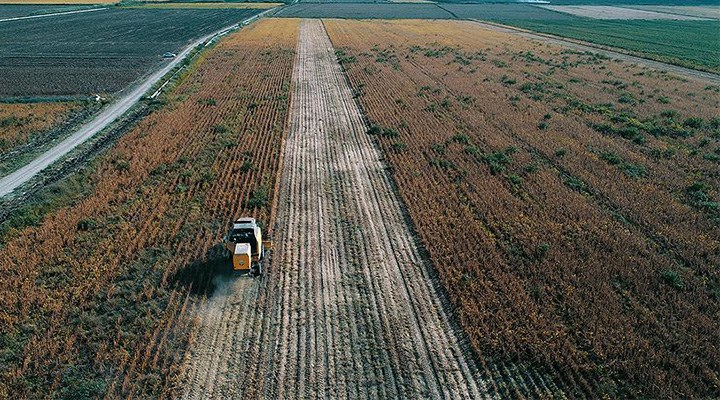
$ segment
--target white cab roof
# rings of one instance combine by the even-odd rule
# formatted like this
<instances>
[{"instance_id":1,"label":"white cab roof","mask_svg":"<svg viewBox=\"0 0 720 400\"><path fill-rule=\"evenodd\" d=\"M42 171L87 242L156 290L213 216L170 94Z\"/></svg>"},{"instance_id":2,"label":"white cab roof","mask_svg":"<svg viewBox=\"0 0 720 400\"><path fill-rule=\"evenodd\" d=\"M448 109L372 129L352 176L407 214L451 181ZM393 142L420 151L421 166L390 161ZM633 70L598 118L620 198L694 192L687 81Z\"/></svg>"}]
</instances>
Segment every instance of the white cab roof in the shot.
<instances>
[{"instance_id":1,"label":"white cab roof","mask_svg":"<svg viewBox=\"0 0 720 400\"><path fill-rule=\"evenodd\" d=\"M251 248L250 244L246 243L237 243L234 250L234 254L250 254L251 250Z\"/></svg>"}]
</instances>

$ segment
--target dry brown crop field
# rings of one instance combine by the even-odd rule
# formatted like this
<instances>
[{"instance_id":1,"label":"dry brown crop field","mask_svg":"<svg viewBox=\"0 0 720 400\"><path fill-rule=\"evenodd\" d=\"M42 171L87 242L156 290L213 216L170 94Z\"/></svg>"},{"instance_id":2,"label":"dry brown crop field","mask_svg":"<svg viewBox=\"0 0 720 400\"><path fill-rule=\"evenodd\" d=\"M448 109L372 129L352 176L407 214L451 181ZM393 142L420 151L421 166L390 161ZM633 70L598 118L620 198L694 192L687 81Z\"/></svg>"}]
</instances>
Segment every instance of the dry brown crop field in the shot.
<instances>
[{"instance_id":1,"label":"dry brown crop field","mask_svg":"<svg viewBox=\"0 0 720 400\"><path fill-rule=\"evenodd\" d=\"M164 101L164 107L148 116L96 162L94 172L88 175L91 195L46 217L40 225L10 233L0 251L0 341L4 347L0 364L0 397L20 398L94 396L134 398L172 397L193 320L190 313L197 297L212 289L210 263L231 219L247 213L272 223L270 212L281 155L296 41L297 21L259 22L223 40L194 64Z\"/></svg>"},{"instance_id":2,"label":"dry brown crop field","mask_svg":"<svg viewBox=\"0 0 720 400\"><path fill-rule=\"evenodd\" d=\"M278 195L276 237L267 276L262 279L223 279L219 290L199 310L197 327L187 361L184 399L260 398L265 399L493 399L495 391L479 377L474 357L463 334L450 319L437 282L431 278L432 267L421 257L378 149L367 134L361 111L338 63L321 20L304 20L301 24L294 69L292 99ZM523 375L507 372L518 365L496 364L498 381L492 385L529 388L545 396L557 392L542 376L523 368Z\"/></svg>"},{"instance_id":3,"label":"dry brown crop field","mask_svg":"<svg viewBox=\"0 0 720 400\"><path fill-rule=\"evenodd\" d=\"M544 367L560 389L575 397L717 397L720 393L720 204L720 119L717 114L720 88L711 84L674 78L668 74L601 57L489 31L465 22L326 20L325 25L338 56L359 99L386 158L411 219L483 365L498 359L520 360ZM524 393L499 391L504 397L518 397Z\"/></svg>"},{"instance_id":4,"label":"dry brown crop field","mask_svg":"<svg viewBox=\"0 0 720 400\"><path fill-rule=\"evenodd\" d=\"M83 106L78 102L49 102L47 103L10 103L0 104L0 157L13 148L26 142L35 134L46 131L63 123L72 113L80 110Z\"/></svg>"}]
</instances>

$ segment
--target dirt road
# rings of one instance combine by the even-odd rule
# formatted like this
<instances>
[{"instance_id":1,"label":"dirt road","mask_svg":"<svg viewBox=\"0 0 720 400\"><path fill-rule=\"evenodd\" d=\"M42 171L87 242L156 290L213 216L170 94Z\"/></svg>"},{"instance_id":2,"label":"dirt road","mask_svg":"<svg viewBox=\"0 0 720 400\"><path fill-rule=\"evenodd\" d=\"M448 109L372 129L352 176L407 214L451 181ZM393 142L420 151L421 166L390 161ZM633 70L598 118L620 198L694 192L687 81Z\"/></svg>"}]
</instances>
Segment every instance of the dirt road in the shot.
<instances>
[{"instance_id":1,"label":"dirt road","mask_svg":"<svg viewBox=\"0 0 720 400\"><path fill-rule=\"evenodd\" d=\"M32 19L43 18L62 15L74 14L92 12L106 10L109 8L94 8L92 9L80 10L61 12L43 14L26 16L15 17L0 19L0 22L6 22L23 20Z\"/></svg>"},{"instance_id":2,"label":"dirt road","mask_svg":"<svg viewBox=\"0 0 720 400\"><path fill-rule=\"evenodd\" d=\"M422 260L379 154L366 132L366 128L321 21L307 20L302 23L295 65L291 118L285 150L275 230L276 247L266 281L237 278L220 281L218 292L202 306L182 380L185 399L229 398L431 398L479 398L490 397L462 335L453 327L438 289L431 277L430 266Z\"/></svg>"},{"instance_id":3,"label":"dirt road","mask_svg":"<svg viewBox=\"0 0 720 400\"><path fill-rule=\"evenodd\" d=\"M107 127L133 107L149 90L174 68L178 65L197 47L211 41L237 27L255 20L259 17L273 10L271 9L249 18L238 24L233 25L198 39L187 47L161 69L152 74L136 86L127 94L108 106L93 119L84 125L76 132L26 165L0 179L0 197L6 196L30 180L37 174L69 153L74 149Z\"/></svg>"}]
</instances>

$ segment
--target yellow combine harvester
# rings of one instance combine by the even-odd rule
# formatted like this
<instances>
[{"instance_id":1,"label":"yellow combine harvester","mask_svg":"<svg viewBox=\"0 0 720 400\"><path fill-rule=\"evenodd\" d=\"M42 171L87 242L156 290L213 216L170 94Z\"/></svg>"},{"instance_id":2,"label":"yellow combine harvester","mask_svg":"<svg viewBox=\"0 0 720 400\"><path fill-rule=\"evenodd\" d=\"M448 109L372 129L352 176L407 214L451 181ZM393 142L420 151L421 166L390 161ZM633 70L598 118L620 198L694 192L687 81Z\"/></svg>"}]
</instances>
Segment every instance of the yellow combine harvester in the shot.
<instances>
[{"instance_id":1,"label":"yellow combine harvester","mask_svg":"<svg viewBox=\"0 0 720 400\"><path fill-rule=\"evenodd\" d=\"M261 230L254 218L244 217L236 220L233 225L225 240L225 247L229 250L233 270L253 276L257 276L263 273L262 263L265 255L265 250L273 248L271 240L263 240Z\"/></svg>"}]
</instances>

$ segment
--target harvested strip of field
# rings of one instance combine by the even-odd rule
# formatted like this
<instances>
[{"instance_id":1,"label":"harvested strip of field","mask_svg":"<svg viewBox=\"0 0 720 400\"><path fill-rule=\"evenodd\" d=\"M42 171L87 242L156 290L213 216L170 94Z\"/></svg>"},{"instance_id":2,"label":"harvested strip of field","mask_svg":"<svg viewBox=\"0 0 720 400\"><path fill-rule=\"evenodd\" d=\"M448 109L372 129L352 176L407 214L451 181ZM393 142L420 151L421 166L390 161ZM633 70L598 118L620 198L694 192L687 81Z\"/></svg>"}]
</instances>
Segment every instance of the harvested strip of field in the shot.
<instances>
[{"instance_id":1,"label":"harvested strip of field","mask_svg":"<svg viewBox=\"0 0 720 400\"><path fill-rule=\"evenodd\" d=\"M186 9L166 10L144 9L110 9L101 11L0 23L0 96L94 95L100 93L115 93L127 87L167 62L162 56L167 52L178 53L193 40L238 22L261 11L249 9Z\"/></svg>"},{"instance_id":2,"label":"harvested strip of field","mask_svg":"<svg viewBox=\"0 0 720 400\"><path fill-rule=\"evenodd\" d=\"M630 8L664 13L684 15L701 18L705 18L720 19L720 6L657 6L634 5L630 6L623 6Z\"/></svg>"},{"instance_id":3,"label":"harvested strip of field","mask_svg":"<svg viewBox=\"0 0 720 400\"><path fill-rule=\"evenodd\" d=\"M212 290L212 264L229 221L241 215L253 215L264 221L270 221L270 202L274 195L287 115L297 23L285 20L278 22L258 22L224 39L189 68L173 91L158 101L165 106L145 118L90 169L72 178L87 190L73 205L55 211L32 227L8 233L0 250L0 354L0 392L11 398L41 398L51 393L66 399L82 394L91 398L148 398L173 397L174 384L194 320L191 311L199 297Z\"/></svg>"},{"instance_id":4,"label":"harvested strip of field","mask_svg":"<svg viewBox=\"0 0 720 400\"><path fill-rule=\"evenodd\" d=\"M412 19L450 19L454 18L451 14L434 4L403 4L381 3L376 4L358 3L300 3L285 7L276 14L277 17L308 18L342 18L365 19L391 19L395 18Z\"/></svg>"},{"instance_id":5,"label":"harvested strip of field","mask_svg":"<svg viewBox=\"0 0 720 400\"><path fill-rule=\"evenodd\" d=\"M715 398L719 385L720 299L720 171L719 87L700 81L683 81L657 71L611 60L590 52L578 52L457 22L397 21L327 21L328 31L357 96L374 127L370 129L383 150L410 216L481 360L524 360L553 377L542 381L573 397ZM546 398L523 384L497 389L503 398ZM481 370L486 382L501 382L492 366ZM503 371L507 377L527 376L527 370L520 368Z\"/></svg>"},{"instance_id":6,"label":"harvested strip of field","mask_svg":"<svg viewBox=\"0 0 720 400\"><path fill-rule=\"evenodd\" d=\"M620 7L608 6L566 6L544 5L540 7L553 11L584 17L596 19L623 20L704 20L704 18L644 10Z\"/></svg>"},{"instance_id":7,"label":"harvested strip of field","mask_svg":"<svg viewBox=\"0 0 720 400\"><path fill-rule=\"evenodd\" d=\"M451 322L429 266L421 258L379 153L365 132L366 127L320 21L303 21L295 67L293 100L280 189L275 230L278 235L267 281L231 281L224 292L210 299L200 313L199 329L194 333L195 344L188 362L185 399L229 398L435 398L483 398L495 390L480 377L472 355Z\"/></svg>"}]
</instances>

